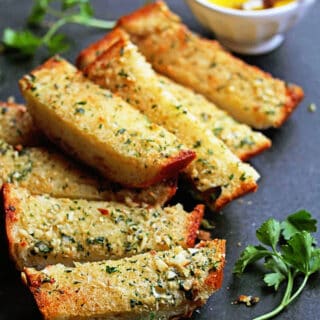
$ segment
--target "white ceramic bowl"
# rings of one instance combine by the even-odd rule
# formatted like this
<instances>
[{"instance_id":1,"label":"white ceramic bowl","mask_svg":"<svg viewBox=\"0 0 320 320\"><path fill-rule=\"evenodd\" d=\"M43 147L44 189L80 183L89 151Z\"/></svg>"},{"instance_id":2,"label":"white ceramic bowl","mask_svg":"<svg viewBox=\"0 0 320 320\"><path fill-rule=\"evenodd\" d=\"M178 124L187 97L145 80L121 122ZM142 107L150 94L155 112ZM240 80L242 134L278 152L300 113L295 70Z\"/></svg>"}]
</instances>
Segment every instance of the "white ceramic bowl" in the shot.
<instances>
[{"instance_id":1,"label":"white ceramic bowl","mask_svg":"<svg viewBox=\"0 0 320 320\"><path fill-rule=\"evenodd\" d=\"M286 5L274 8L256 11L247 11L227 8L215 5L205 0L185 0L190 7L195 16L202 25L214 32L217 39L226 47L236 52L246 54L260 54L269 52L278 47L284 41L284 33L287 31L303 17L308 9L315 3L315 0L297 0Z\"/></svg>"}]
</instances>

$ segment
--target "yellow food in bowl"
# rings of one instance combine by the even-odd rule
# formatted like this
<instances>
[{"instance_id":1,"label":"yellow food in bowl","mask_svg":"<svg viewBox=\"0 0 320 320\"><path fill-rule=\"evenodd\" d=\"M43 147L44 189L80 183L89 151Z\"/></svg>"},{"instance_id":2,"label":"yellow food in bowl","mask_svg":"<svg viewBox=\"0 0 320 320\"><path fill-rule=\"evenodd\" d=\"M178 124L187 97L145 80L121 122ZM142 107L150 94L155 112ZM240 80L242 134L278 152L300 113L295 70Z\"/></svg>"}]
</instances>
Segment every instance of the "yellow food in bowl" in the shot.
<instances>
[{"instance_id":1,"label":"yellow food in bowl","mask_svg":"<svg viewBox=\"0 0 320 320\"><path fill-rule=\"evenodd\" d=\"M250 0L206 0L209 2L223 7L235 9L249 9L254 10L265 9L267 8L266 3L268 1ZM274 2L272 6L272 7L276 7L283 6L295 1L296 0L274 0L276 1L271 1L269 2ZM249 7L246 6L249 5Z\"/></svg>"}]
</instances>

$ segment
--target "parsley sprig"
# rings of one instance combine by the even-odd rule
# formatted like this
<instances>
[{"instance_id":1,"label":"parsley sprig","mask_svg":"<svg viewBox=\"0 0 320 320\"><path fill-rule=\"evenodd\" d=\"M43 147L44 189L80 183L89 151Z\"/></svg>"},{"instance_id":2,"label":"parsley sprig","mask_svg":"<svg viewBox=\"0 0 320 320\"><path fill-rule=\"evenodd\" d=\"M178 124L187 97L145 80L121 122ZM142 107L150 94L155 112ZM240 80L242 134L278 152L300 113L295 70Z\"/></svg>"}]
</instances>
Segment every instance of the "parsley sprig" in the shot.
<instances>
[{"instance_id":1,"label":"parsley sprig","mask_svg":"<svg viewBox=\"0 0 320 320\"><path fill-rule=\"evenodd\" d=\"M236 263L234 269L234 273L240 274L244 272L247 266L261 259L264 259L264 266L268 272L264 275L264 281L269 287L273 287L277 291L281 283L287 282L285 292L280 305L270 312L256 318L253 320L260 320L269 319L277 315L295 299L296 299L303 290L307 282L310 275L320 270L320 248L316 247L316 242L314 237L310 234L317 231L317 222L308 211L302 210L290 215L282 223L272 218L264 222L256 232L256 236L262 245L255 246L249 245L241 254L239 259ZM293 290L296 279L301 276L304 278L296 291Z\"/></svg>"},{"instance_id":2,"label":"parsley sprig","mask_svg":"<svg viewBox=\"0 0 320 320\"><path fill-rule=\"evenodd\" d=\"M2 43L5 50L14 51L24 56L33 56L40 47L46 47L51 55L65 51L70 47L64 34L57 33L61 27L69 23L79 24L87 26L105 29L111 29L115 23L114 21L107 21L94 18L94 12L89 0L35 0L30 14L27 19L27 28L23 30L15 30L11 28L6 28L3 33L2 38ZM38 28L41 26L46 26L47 30L41 37L33 31Z\"/></svg>"}]
</instances>

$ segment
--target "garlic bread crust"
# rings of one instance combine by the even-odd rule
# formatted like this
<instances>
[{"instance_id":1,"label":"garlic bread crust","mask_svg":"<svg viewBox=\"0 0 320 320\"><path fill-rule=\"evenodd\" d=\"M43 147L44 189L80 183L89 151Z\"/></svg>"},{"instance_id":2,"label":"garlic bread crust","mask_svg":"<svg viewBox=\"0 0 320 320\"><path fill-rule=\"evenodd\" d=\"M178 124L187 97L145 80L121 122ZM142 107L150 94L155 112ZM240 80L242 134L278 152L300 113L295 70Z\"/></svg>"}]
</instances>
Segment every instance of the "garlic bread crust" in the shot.
<instances>
[{"instance_id":1,"label":"garlic bread crust","mask_svg":"<svg viewBox=\"0 0 320 320\"><path fill-rule=\"evenodd\" d=\"M0 101L0 140L3 140L12 145L34 146L38 146L41 142L41 134L34 124L30 115L27 111L26 107L23 105L10 102L4 102Z\"/></svg>"},{"instance_id":2,"label":"garlic bread crust","mask_svg":"<svg viewBox=\"0 0 320 320\"><path fill-rule=\"evenodd\" d=\"M76 264L75 268L66 267L60 264L47 267L41 271L30 268L24 269L23 278L34 296L40 310L45 320L62 319L86 319L131 320L148 318L152 313L155 319L169 319L180 316L191 316L192 311L206 302L210 295L220 288L222 283L225 251L225 240L214 240L203 244L197 248L187 249L176 247L168 251L158 252L154 251L115 261L107 261Z\"/></svg>"},{"instance_id":3,"label":"garlic bread crust","mask_svg":"<svg viewBox=\"0 0 320 320\"><path fill-rule=\"evenodd\" d=\"M241 162L227 147L224 143L213 135L188 109L186 105L172 94L162 82L142 55L138 51L136 46L132 44L125 34L121 38L117 32L113 35L120 38L118 42L112 41L113 45L85 68L84 73L94 82L108 89L117 94L148 117L152 121L164 127L179 138L183 143L197 154L197 158L184 170L192 185L201 193L210 193L209 205L216 210L220 210L222 206L237 197L256 189L257 185L258 173L250 166Z\"/></svg>"},{"instance_id":4,"label":"garlic bread crust","mask_svg":"<svg viewBox=\"0 0 320 320\"><path fill-rule=\"evenodd\" d=\"M13 183L18 186L28 189L33 194L48 194L55 197L63 197L75 199L100 200L119 201L131 206L143 205L158 206L162 206L175 194L177 186L176 179L167 180L145 189L132 189L126 188L90 173L88 169L78 165L55 149L41 148L23 148L18 150L3 141L0 141L0 189L4 183Z\"/></svg>"},{"instance_id":5,"label":"garlic bread crust","mask_svg":"<svg viewBox=\"0 0 320 320\"><path fill-rule=\"evenodd\" d=\"M99 170L105 177L129 187L147 187L168 178L175 176L194 159L195 153L183 146L178 138L163 128L151 123L147 118L119 97L112 95L110 91L102 89L87 79L70 64L61 58L52 58L20 80L21 91L27 102L27 106L37 126L54 142L58 144L67 152Z\"/></svg>"},{"instance_id":6,"label":"garlic bread crust","mask_svg":"<svg viewBox=\"0 0 320 320\"><path fill-rule=\"evenodd\" d=\"M179 17L172 13L163 1L158 1L118 20L118 26L126 30L130 35L131 39L157 71L182 84L189 87L202 94L225 110L237 120L258 129L281 126L302 99L304 95L303 90L295 85L290 85L253 66L247 64L224 50L217 41L206 40L193 33L180 21Z\"/></svg>"},{"instance_id":7,"label":"garlic bread crust","mask_svg":"<svg viewBox=\"0 0 320 320\"><path fill-rule=\"evenodd\" d=\"M120 203L114 202L63 199L54 198L47 195L31 195L29 191L6 183L3 188L3 194L7 235L10 254L18 269L22 270L25 267L43 268L47 265L61 263L72 267L74 262L96 261L122 258L153 250L160 251L167 250L178 245L184 248L193 247L203 215L204 206L199 204L191 214L186 213L180 204L162 209L158 207L130 207Z\"/></svg>"}]
</instances>

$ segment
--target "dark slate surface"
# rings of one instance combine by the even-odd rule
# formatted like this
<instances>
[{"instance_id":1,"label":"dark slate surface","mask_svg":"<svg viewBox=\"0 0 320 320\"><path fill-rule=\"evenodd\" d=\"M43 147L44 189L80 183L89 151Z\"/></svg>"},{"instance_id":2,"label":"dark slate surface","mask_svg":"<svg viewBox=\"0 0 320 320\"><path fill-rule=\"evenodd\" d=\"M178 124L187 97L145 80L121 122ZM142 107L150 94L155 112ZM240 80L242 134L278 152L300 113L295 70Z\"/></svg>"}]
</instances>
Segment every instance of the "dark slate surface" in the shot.
<instances>
[{"instance_id":1,"label":"dark slate surface","mask_svg":"<svg viewBox=\"0 0 320 320\"><path fill-rule=\"evenodd\" d=\"M225 208L220 214L207 213L217 226L213 232L213 236L227 238L227 263L223 288L209 300L206 306L194 314L194 319L217 319L226 320L235 319L239 320L252 318L270 310L280 302L280 294L274 294L272 290L265 288L261 280L261 268L251 268L247 274L240 278L234 277L231 272L233 265L242 249L249 243L255 243L255 228L270 216L280 219L300 208L305 208L319 218L320 182L320 144L320 62L319 58L320 48L319 23L320 2L318 1L306 19L288 33L284 44L277 50L269 54L257 57L242 57L250 63L256 65L285 80L297 83L305 89L306 97L298 109L286 124L280 129L266 132L273 142L272 149L253 159L252 163L261 173L260 187L257 193L249 195ZM4 236L3 220L1 221L0 264L0 320L33 319L41 319L31 296L21 283L19 275L14 269L8 258ZM0 55L0 99L5 99L11 95L16 96L18 101L22 101L17 84L18 78L45 59L40 53L33 61L13 61L6 57ZM320 277L318 273L310 279L307 289L298 300L280 315L276 319L319 319ZM25 17L31 5L31 1L11 0L0 0L0 33L7 26L15 27L23 25ZM98 17L114 19L142 5L145 1L121 0L97 0L93 2ZM72 26L63 29L74 42L72 49L63 56L73 62L80 49L102 36L104 32L82 27ZM194 20L184 1L168 1L173 10L179 14L190 28L205 35L211 36ZM230 305L239 294L255 295L261 297L261 302L254 307L248 308L242 305ZM318 104L318 111L314 113L308 112L308 105L313 102ZM184 199L188 198L184 195L179 195Z\"/></svg>"}]
</instances>

